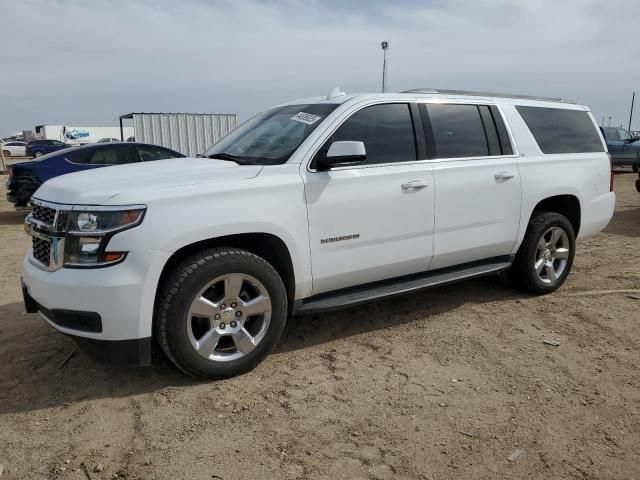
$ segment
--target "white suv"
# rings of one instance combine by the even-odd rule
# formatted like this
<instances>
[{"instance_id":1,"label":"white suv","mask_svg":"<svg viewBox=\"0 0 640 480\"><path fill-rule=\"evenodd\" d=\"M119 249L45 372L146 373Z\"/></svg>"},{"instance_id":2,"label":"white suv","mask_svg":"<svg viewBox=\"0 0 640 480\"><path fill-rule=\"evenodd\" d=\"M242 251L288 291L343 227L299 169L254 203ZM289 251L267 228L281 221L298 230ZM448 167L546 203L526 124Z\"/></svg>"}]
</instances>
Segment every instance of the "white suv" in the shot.
<instances>
[{"instance_id":1,"label":"white suv","mask_svg":"<svg viewBox=\"0 0 640 480\"><path fill-rule=\"evenodd\" d=\"M153 339L178 367L190 375L217 378L235 375L256 366L277 344L288 316L339 308L505 270L518 289L542 295L563 285L573 264L575 239L601 231L612 217L615 200L607 148L588 108L552 99L422 89L402 93L347 95L334 89L328 96L293 101L259 113L197 158L140 163L66 175L48 181L36 192L26 225L34 242L24 261L23 291L28 312L40 312L47 322L101 359L126 363L149 364Z\"/></svg>"}]
</instances>

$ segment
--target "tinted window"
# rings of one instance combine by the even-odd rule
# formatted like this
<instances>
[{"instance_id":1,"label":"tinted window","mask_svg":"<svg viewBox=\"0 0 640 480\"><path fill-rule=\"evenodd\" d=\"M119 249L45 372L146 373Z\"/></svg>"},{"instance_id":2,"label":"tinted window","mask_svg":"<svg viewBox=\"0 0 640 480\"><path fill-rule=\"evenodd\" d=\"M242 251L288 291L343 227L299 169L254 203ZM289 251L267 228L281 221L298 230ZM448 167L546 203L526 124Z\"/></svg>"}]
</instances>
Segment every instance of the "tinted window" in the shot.
<instances>
[{"instance_id":1,"label":"tinted window","mask_svg":"<svg viewBox=\"0 0 640 480\"><path fill-rule=\"evenodd\" d=\"M615 141L619 140L618 132L616 128L610 127L604 127L603 130L605 138L609 141Z\"/></svg>"},{"instance_id":2,"label":"tinted window","mask_svg":"<svg viewBox=\"0 0 640 480\"><path fill-rule=\"evenodd\" d=\"M500 143L497 132L496 126L491 112L488 106L478 106L485 131L489 149L489 154L493 156L502 154Z\"/></svg>"},{"instance_id":3,"label":"tinted window","mask_svg":"<svg viewBox=\"0 0 640 480\"><path fill-rule=\"evenodd\" d=\"M547 154L603 152L604 148L598 135L594 124L587 112L579 110L523 106L517 106L516 108L524 120L534 137L543 153Z\"/></svg>"},{"instance_id":4,"label":"tinted window","mask_svg":"<svg viewBox=\"0 0 640 480\"><path fill-rule=\"evenodd\" d=\"M489 155L489 149L478 107L474 105L430 104L426 106L433 133L433 138L435 145L435 158L477 157Z\"/></svg>"},{"instance_id":5,"label":"tinted window","mask_svg":"<svg viewBox=\"0 0 640 480\"><path fill-rule=\"evenodd\" d=\"M170 150L159 147L153 146L140 146L136 147L142 161L150 161L166 159L173 158L177 157L176 153Z\"/></svg>"},{"instance_id":6,"label":"tinted window","mask_svg":"<svg viewBox=\"0 0 640 480\"><path fill-rule=\"evenodd\" d=\"M344 122L332 136L321 151L326 152L333 141L362 141L365 145L367 155L366 163L371 164L410 161L416 160L416 149L413 125L408 104L383 104L367 107L355 113Z\"/></svg>"},{"instance_id":7,"label":"tinted window","mask_svg":"<svg viewBox=\"0 0 640 480\"><path fill-rule=\"evenodd\" d=\"M90 149L77 150L70 153L65 157L71 162L80 164L103 165L119 165L137 162L137 159L130 147L114 147L110 148Z\"/></svg>"},{"instance_id":8,"label":"tinted window","mask_svg":"<svg viewBox=\"0 0 640 480\"><path fill-rule=\"evenodd\" d=\"M619 137L621 141L629 140L631 139L631 135L626 130L622 129L618 129Z\"/></svg>"}]
</instances>

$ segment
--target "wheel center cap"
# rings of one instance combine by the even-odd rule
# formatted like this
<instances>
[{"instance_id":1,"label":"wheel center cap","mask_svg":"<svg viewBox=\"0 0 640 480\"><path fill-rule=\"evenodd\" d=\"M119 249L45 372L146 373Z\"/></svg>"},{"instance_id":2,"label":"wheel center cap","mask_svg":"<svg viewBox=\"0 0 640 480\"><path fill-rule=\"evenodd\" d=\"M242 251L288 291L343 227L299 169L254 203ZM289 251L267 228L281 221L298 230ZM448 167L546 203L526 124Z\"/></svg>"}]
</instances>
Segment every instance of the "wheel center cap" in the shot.
<instances>
[{"instance_id":1,"label":"wheel center cap","mask_svg":"<svg viewBox=\"0 0 640 480\"><path fill-rule=\"evenodd\" d=\"M221 314L221 321L225 323L229 323L233 320L235 319L235 314L234 309L230 308L226 308Z\"/></svg>"},{"instance_id":2,"label":"wheel center cap","mask_svg":"<svg viewBox=\"0 0 640 480\"><path fill-rule=\"evenodd\" d=\"M544 254L544 256L545 260L549 260L551 257L551 251L549 249L545 249Z\"/></svg>"}]
</instances>

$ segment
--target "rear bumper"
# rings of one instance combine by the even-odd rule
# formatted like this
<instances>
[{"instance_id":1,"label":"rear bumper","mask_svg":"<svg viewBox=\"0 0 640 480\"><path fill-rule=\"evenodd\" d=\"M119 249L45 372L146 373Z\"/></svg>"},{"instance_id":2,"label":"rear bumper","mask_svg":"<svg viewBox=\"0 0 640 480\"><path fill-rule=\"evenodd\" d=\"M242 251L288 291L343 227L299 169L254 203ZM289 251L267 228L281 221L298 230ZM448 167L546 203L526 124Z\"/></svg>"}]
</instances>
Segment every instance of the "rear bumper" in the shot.
<instances>
[{"instance_id":1,"label":"rear bumper","mask_svg":"<svg viewBox=\"0 0 640 480\"><path fill-rule=\"evenodd\" d=\"M605 228L608 224L613 216L615 205L615 201L616 197L614 192L608 192L587 200L582 206L582 216L580 229L578 238L584 238L596 234Z\"/></svg>"}]
</instances>

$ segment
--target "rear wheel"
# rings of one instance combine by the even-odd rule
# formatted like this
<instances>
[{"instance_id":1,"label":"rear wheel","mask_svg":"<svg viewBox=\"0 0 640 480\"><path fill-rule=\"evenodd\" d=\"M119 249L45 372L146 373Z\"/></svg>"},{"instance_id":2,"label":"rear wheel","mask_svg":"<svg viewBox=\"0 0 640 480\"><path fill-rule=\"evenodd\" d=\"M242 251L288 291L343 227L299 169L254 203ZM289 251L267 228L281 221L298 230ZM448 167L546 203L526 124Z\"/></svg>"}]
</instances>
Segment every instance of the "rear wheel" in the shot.
<instances>
[{"instance_id":1,"label":"rear wheel","mask_svg":"<svg viewBox=\"0 0 640 480\"><path fill-rule=\"evenodd\" d=\"M41 151L37 151L34 153L34 157L39 157L43 155L43 152Z\"/></svg>"},{"instance_id":2,"label":"rear wheel","mask_svg":"<svg viewBox=\"0 0 640 480\"><path fill-rule=\"evenodd\" d=\"M8 150L3 150L3 154L5 157L9 157L11 156L11 152Z\"/></svg>"},{"instance_id":3,"label":"rear wheel","mask_svg":"<svg viewBox=\"0 0 640 480\"><path fill-rule=\"evenodd\" d=\"M217 248L208 250L189 258L177 267L167 279L162 291L156 318L157 338L163 351L176 366L190 375L211 378L224 378L245 372L253 368L265 358L275 347L281 336L287 318L287 304L286 291L282 281L273 267L263 259L247 251L230 248Z\"/></svg>"},{"instance_id":4,"label":"rear wheel","mask_svg":"<svg viewBox=\"0 0 640 480\"><path fill-rule=\"evenodd\" d=\"M571 269L575 252L575 236L572 225L565 216L552 212L534 212L523 241L512 266L508 272L509 277L514 285L521 290L529 293L542 294L550 293L558 289L565 281Z\"/></svg>"}]
</instances>

